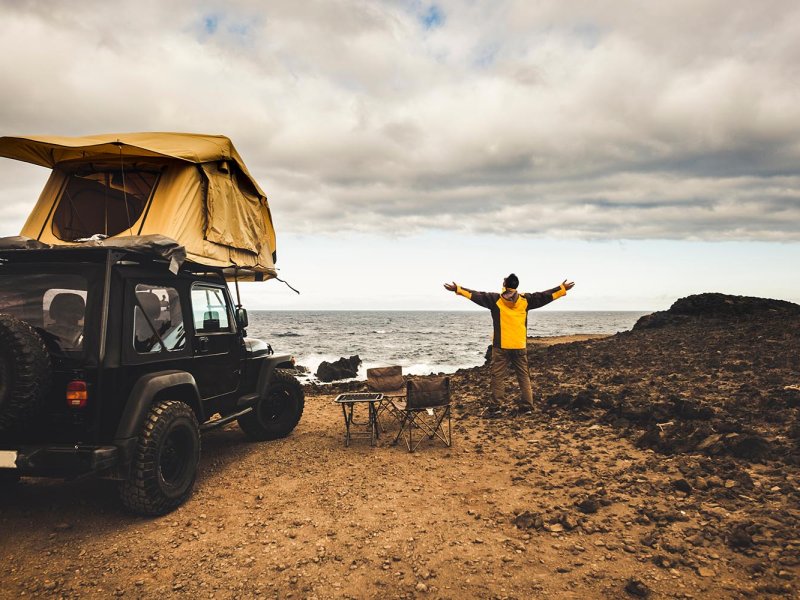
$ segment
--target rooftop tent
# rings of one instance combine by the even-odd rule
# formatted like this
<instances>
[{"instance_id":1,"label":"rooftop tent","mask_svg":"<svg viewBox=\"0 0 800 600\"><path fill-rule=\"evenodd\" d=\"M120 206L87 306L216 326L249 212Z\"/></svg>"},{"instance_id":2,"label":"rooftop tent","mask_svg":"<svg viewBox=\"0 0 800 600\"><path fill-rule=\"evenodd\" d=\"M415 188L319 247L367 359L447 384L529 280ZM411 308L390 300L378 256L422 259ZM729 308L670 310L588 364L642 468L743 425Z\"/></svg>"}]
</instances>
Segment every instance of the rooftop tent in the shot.
<instances>
[{"instance_id":1,"label":"rooftop tent","mask_svg":"<svg viewBox=\"0 0 800 600\"><path fill-rule=\"evenodd\" d=\"M230 140L223 136L176 133L136 133L132 134L105 134L86 137L0 137L0 155L54 169L20 234L50 245L71 245L94 236L114 238L159 234L175 240L185 248L188 261L231 270L236 269L259 280L275 276L276 240L267 198L250 174Z\"/></svg>"}]
</instances>

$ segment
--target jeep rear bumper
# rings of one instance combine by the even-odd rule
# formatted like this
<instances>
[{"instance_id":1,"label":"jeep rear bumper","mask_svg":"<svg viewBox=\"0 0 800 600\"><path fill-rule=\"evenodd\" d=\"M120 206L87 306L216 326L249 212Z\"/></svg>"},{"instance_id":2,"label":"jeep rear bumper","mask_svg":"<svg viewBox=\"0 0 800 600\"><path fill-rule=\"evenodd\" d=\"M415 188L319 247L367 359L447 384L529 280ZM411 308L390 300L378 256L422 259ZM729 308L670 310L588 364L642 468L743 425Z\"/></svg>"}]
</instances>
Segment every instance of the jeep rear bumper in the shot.
<instances>
[{"instance_id":1,"label":"jeep rear bumper","mask_svg":"<svg viewBox=\"0 0 800 600\"><path fill-rule=\"evenodd\" d=\"M114 446L95 446L79 445L70 445L26 446L12 451L2 450L2 469L16 471L19 475L26 476L57 477L72 478L91 473L99 473L117 466L119 449Z\"/></svg>"}]
</instances>

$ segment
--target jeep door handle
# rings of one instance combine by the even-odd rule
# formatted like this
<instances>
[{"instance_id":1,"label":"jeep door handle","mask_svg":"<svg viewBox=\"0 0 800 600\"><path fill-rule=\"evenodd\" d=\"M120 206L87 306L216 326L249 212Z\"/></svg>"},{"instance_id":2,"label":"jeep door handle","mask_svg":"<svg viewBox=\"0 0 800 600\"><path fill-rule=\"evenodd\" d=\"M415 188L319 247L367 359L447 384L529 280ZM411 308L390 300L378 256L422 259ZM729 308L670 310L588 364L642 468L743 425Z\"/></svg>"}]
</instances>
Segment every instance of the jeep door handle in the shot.
<instances>
[{"instance_id":1,"label":"jeep door handle","mask_svg":"<svg viewBox=\"0 0 800 600\"><path fill-rule=\"evenodd\" d=\"M197 338L197 351L200 353L204 353L208 352L208 346L209 338L206 336L202 336Z\"/></svg>"}]
</instances>

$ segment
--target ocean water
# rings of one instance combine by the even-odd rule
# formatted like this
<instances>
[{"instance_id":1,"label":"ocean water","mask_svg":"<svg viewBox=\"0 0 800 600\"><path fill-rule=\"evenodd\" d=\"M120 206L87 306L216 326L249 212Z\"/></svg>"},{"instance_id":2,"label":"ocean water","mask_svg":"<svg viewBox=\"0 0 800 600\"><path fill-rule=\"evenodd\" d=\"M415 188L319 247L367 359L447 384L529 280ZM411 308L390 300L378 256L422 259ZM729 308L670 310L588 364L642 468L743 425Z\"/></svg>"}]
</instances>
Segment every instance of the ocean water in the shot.
<instances>
[{"instance_id":1,"label":"ocean water","mask_svg":"<svg viewBox=\"0 0 800 600\"><path fill-rule=\"evenodd\" d=\"M487 346L491 343L492 325L490 312L484 311L250 311L248 335L269 342L276 353L288 353L294 355L298 363L310 369L312 375L322 361L331 361L358 354L362 361L358 378L364 380L366 369L376 366L401 365L405 374L453 373L460 368L474 367L483 364ZM528 318L528 336L550 336L593 333L610 334L630 329L639 317L647 313L626 311L604 312L531 311Z\"/></svg>"}]
</instances>

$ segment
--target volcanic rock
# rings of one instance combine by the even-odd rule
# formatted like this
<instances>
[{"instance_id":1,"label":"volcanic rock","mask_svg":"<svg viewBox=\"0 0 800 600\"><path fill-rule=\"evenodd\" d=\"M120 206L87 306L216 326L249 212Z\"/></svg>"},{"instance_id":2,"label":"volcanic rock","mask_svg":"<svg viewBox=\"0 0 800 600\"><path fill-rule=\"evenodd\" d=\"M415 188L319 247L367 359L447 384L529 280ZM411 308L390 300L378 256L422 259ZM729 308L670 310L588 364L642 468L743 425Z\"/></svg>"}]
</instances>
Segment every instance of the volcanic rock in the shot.
<instances>
[{"instance_id":1,"label":"volcanic rock","mask_svg":"<svg viewBox=\"0 0 800 600\"><path fill-rule=\"evenodd\" d=\"M729 535L729 542L732 547L739 548L747 548L753 545L753 541L752 537L745 527L741 525L736 525L731 531Z\"/></svg>"},{"instance_id":2,"label":"volcanic rock","mask_svg":"<svg viewBox=\"0 0 800 600\"><path fill-rule=\"evenodd\" d=\"M538 513L535 513L528 511L524 511L515 517L514 522L517 528L522 529L540 529L544 526L542 514Z\"/></svg>"},{"instance_id":3,"label":"volcanic rock","mask_svg":"<svg viewBox=\"0 0 800 600\"><path fill-rule=\"evenodd\" d=\"M590 514L598 512L599 505L598 501L594 498L589 497L581 501L576 504L577 508L582 512L586 514Z\"/></svg>"},{"instance_id":4,"label":"volcanic rock","mask_svg":"<svg viewBox=\"0 0 800 600\"><path fill-rule=\"evenodd\" d=\"M649 598L651 591L643 582L636 578L629 578L624 589L629 595L640 598Z\"/></svg>"},{"instance_id":5,"label":"volcanic rock","mask_svg":"<svg viewBox=\"0 0 800 600\"><path fill-rule=\"evenodd\" d=\"M800 315L800 305L785 301L752 297L728 295L717 293L703 293L679 299L666 311L660 311L641 317L634 326L634 330L660 327L684 323L694 318L740 318L762 314L778 316L783 314L793 316Z\"/></svg>"},{"instance_id":6,"label":"volcanic rock","mask_svg":"<svg viewBox=\"0 0 800 600\"><path fill-rule=\"evenodd\" d=\"M359 356L355 355L348 358L343 357L331 363L326 361L321 362L316 372L316 377L323 382L330 382L357 377L358 369L362 362Z\"/></svg>"},{"instance_id":7,"label":"volcanic rock","mask_svg":"<svg viewBox=\"0 0 800 600\"><path fill-rule=\"evenodd\" d=\"M683 478L672 481L672 487L681 492L688 494L692 493L692 487L686 479Z\"/></svg>"},{"instance_id":8,"label":"volcanic rock","mask_svg":"<svg viewBox=\"0 0 800 600\"><path fill-rule=\"evenodd\" d=\"M731 444L731 453L735 456L752 460L755 460L767 457L770 453L771 449L770 443L766 439L761 436L754 434L739 437L736 441Z\"/></svg>"}]
</instances>

